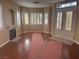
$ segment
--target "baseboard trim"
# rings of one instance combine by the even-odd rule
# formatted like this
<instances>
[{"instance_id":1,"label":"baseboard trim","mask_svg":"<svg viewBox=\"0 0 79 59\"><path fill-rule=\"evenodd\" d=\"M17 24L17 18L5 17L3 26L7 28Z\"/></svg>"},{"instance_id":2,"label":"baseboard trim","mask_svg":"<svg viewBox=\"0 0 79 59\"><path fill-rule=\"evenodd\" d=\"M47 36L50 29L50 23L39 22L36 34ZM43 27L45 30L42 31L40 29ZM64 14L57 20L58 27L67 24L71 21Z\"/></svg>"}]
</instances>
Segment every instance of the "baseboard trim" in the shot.
<instances>
[{"instance_id":1,"label":"baseboard trim","mask_svg":"<svg viewBox=\"0 0 79 59\"><path fill-rule=\"evenodd\" d=\"M50 32L42 31L25 31L27 32L23 32L23 34L34 32L41 33L45 33L50 34Z\"/></svg>"},{"instance_id":2,"label":"baseboard trim","mask_svg":"<svg viewBox=\"0 0 79 59\"><path fill-rule=\"evenodd\" d=\"M21 36L17 36L17 37L9 41L12 42L18 42L21 38Z\"/></svg>"},{"instance_id":3,"label":"baseboard trim","mask_svg":"<svg viewBox=\"0 0 79 59\"><path fill-rule=\"evenodd\" d=\"M0 45L0 48L4 46L5 45L10 42L9 40Z\"/></svg>"},{"instance_id":4,"label":"baseboard trim","mask_svg":"<svg viewBox=\"0 0 79 59\"><path fill-rule=\"evenodd\" d=\"M22 33L25 33L23 34L34 32L43 32L41 31L27 31Z\"/></svg>"},{"instance_id":5,"label":"baseboard trim","mask_svg":"<svg viewBox=\"0 0 79 59\"><path fill-rule=\"evenodd\" d=\"M20 36L22 33L23 32L19 33L15 36Z\"/></svg>"},{"instance_id":6,"label":"baseboard trim","mask_svg":"<svg viewBox=\"0 0 79 59\"><path fill-rule=\"evenodd\" d=\"M21 36L17 37L17 40L20 40L21 38Z\"/></svg>"},{"instance_id":7,"label":"baseboard trim","mask_svg":"<svg viewBox=\"0 0 79 59\"><path fill-rule=\"evenodd\" d=\"M78 42L75 40L72 41L79 45L79 42Z\"/></svg>"},{"instance_id":8,"label":"baseboard trim","mask_svg":"<svg viewBox=\"0 0 79 59\"><path fill-rule=\"evenodd\" d=\"M79 42L75 41L77 40L70 40L58 37L54 36L52 33L50 33L52 37L53 38L48 38L50 39L54 39L56 37L56 38L65 40L72 41L72 44L75 43L79 45Z\"/></svg>"}]
</instances>

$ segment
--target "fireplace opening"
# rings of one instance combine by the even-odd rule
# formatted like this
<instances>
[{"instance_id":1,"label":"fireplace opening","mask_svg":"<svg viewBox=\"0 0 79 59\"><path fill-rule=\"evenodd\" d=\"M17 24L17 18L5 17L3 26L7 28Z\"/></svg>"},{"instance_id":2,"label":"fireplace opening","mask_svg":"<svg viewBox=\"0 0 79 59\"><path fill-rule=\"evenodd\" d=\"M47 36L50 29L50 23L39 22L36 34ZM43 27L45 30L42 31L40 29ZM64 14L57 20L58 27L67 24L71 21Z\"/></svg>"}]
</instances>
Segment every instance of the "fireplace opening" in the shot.
<instances>
[{"instance_id":1,"label":"fireplace opening","mask_svg":"<svg viewBox=\"0 0 79 59\"><path fill-rule=\"evenodd\" d=\"M11 31L10 29L10 40L14 40L12 39L16 38L16 29L12 29Z\"/></svg>"}]
</instances>

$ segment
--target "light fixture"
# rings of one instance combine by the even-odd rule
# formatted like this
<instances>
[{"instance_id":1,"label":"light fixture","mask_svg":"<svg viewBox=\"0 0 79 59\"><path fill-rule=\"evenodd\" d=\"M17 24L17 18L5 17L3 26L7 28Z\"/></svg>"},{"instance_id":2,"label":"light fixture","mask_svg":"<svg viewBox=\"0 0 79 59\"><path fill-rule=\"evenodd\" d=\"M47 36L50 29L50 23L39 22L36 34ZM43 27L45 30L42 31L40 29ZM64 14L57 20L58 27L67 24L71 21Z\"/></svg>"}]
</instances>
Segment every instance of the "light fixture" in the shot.
<instances>
[{"instance_id":1,"label":"light fixture","mask_svg":"<svg viewBox=\"0 0 79 59\"><path fill-rule=\"evenodd\" d=\"M37 4L40 2L37 1L33 3Z\"/></svg>"}]
</instances>

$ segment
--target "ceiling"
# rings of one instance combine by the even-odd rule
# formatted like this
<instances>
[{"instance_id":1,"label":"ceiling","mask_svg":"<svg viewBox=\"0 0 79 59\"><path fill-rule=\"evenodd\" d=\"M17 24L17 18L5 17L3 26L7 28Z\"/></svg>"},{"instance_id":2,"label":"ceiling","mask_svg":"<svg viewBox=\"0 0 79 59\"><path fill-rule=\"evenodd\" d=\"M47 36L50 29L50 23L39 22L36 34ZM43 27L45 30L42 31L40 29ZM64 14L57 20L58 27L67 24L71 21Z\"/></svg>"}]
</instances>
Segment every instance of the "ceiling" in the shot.
<instances>
[{"instance_id":1,"label":"ceiling","mask_svg":"<svg viewBox=\"0 0 79 59\"><path fill-rule=\"evenodd\" d=\"M65 1L63 0L11 0L14 2L23 7L36 8L42 8L47 7L52 5L52 3L60 2L61 1ZM38 3L33 3L35 2L40 2Z\"/></svg>"}]
</instances>

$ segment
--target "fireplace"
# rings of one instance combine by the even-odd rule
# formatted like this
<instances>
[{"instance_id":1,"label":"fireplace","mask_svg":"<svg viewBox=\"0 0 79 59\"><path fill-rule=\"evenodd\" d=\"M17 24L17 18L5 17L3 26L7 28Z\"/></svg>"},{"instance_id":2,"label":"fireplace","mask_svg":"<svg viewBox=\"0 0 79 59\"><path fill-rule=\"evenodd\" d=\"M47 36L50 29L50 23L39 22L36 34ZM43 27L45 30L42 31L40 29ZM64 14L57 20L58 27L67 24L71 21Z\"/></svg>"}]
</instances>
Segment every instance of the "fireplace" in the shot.
<instances>
[{"instance_id":1,"label":"fireplace","mask_svg":"<svg viewBox=\"0 0 79 59\"><path fill-rule=\"evenodd\" d=\"M16 29L12 29L11 31L10 29L10 40L14 40L12 39L16 38Z\"/></svg>"}]
</instances>

